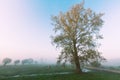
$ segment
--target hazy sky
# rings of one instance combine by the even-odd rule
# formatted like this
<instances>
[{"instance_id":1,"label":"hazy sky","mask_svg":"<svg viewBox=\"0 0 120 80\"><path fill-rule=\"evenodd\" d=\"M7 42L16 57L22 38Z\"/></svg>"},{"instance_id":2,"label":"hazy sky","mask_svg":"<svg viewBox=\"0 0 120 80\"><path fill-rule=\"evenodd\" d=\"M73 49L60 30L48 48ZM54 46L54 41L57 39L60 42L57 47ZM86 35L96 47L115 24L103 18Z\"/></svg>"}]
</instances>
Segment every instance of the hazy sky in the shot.
<instances>
[{"instance_id":1,"label":"hazy sky","mask_svg":"<svg viewBox=\"0 0 120 80\"><path fill-rule=\"evenodd\" d=\"M51 40L50 37L53 33L53 27L51 24L51 15L59 15L57 14L61 11L65 11L64 12L70 9L72 5L77 4L75 3L79 3L83 0L0 0L0 60L1 60L6 57L17 59L31 58L51 60L51 61L57 58L58 54L59 54L59 50L58 50L51 44ZM96 12L101 12L105 13L104 17L103 18L105 22L101 31L101 35L102 33L104 37L104 39L100 41L102 45L101 44L100 50L107 59L120 58L120 35L120 4L119 6L120 0L85 0L85 8L90 8Z\"/></svg>"}]
</instances>

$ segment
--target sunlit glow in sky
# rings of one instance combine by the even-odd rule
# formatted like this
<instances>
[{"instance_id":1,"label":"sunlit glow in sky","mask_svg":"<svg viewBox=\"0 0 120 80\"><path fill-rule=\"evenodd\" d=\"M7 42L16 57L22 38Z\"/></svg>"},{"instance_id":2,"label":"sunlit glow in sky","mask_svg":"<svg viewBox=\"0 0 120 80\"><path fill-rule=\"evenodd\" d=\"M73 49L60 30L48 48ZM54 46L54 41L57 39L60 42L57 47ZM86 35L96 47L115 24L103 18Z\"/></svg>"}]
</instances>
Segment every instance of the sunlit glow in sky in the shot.
<instances>
[{"instance_id":1,"label":"sunlit glow in sky","mask_svg":"<svg viewBox=\"0 0 120 80\"><path fill-rule=\"evenodd\" d=\"M8 57L14 59L22 59L26 58L41 59L50 60L52 61L56 59L59 53L59 49L58 51L51 43L51 39L50 37L53 33L52 28L53 30L53 26L51 24L51 15L59 15L57 14L61 11L65 11L64 12L70 9L72 5L77 4L75 3L79 3L83 0L0 0L0 60L1 60L6 57ZM96 12L101 12L105 13L104 17L103 18L105 22L101 31L101 35L102 33L104 37L104 39L100 41L102 45L101 46L99 50L102 52L104 57L108 59L120 58L120 35L119 37L120 33L120 4L119 6L120 0L85 0L85 6L86 8L90 8Z\"/></svg>"}]
</instances>

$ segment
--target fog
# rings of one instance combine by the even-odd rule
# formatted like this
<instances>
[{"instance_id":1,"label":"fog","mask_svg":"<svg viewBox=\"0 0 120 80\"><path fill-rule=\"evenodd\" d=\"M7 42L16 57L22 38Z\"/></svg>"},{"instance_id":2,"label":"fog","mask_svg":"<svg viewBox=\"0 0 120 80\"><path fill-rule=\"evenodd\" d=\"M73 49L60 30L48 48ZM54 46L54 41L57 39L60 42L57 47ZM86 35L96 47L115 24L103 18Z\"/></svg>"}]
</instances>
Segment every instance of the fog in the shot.
<instances>
[{"instance_id":1,"label":"fog","mask_svg":"<svg viewBox=\"0 0 120 80\"><path fill-rule=\"evenodd\" d=\"M69 1L65 0L57 1L58 0L51 2L52 1L47 1L47 2L43 0L37 1L32 0L34 1L13 0L9 1L10 0L0 0L0 61L1 63L3 59L7 57L12 59L13 60L20 59L20 60L28 58L32 58L40 62L47 63L55 63L58 56L59 53L60 55L60 50L51 44L51 40L50 36L55 33L53 33L53 27L51 24L51 15L58 15L59 12L68 10L72 5L80 2L82 0ZM102 0L98 1L98 0L95 1L93 0L94 4L90 1L92 0L86 0L85 5L85 7L89 7L93 9L93 10L97 12L101 12L105 13L104 18L103 18L105 22L101 31L101 34L103 34L104 39L100 41L101 45L100 49L99 47L100 52L102 52L104 57L107 59L108 59L108 63L112 64L116 62L118 62L113 60L114 59L120 59L120 47L119 49L120 41L119 33L120 35L120 23L119 25L120 17L120 4L119 6L120 1L118 0L114 1L114 0L107 1L109 0ZM112 59L113 61L113 62L111 61ZM60 6L63 5L65 6Z\"/></svg>"}]
</instances>

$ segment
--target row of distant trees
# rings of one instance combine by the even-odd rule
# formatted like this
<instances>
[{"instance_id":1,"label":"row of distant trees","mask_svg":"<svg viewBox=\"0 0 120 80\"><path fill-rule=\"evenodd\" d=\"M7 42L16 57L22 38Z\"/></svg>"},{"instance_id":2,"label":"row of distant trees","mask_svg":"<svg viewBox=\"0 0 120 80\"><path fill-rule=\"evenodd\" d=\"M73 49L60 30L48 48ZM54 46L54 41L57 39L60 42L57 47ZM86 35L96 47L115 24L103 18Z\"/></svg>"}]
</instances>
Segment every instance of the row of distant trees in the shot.
<instances>
[{"instance_id":1,"label":"row of distant trees","mask_svg":"<svg viewBox=\"0 0 120 80\"><path fill-rule=\"evenodd\" d=\"M31 58L27 58L29 59L18 60L20 59L16 60L14 60L14 62L13 60L14 65L20 65L18 64L24 65L28 64L28 65L32 64L36 64L39 63ZM9 64L12 62L12 59L10 58L4 58L2 62L4 66L8 65ZM94 61L89 64L90 65L94 67L100 67L101 65L102 64L98 61ZM61 65L65 67L65 64L63 64Z\"/></svg>"},{"instance_id":2,"label":"row of distant trees","mask_svg":"<svg viewBox=\"0 0 120 80\"><path fill-rule=\"evenodd\" d=\"M21 63L22 65L29 64L37 64L37 61L35 61L31 58L27 58L29 59L18 60L20 59L14 61L14 63L13 61L14 65L17 65ZM12 61L12 59L10 58L4 58L2 62L5 67L6 65L11 63Z\"/></svg>"}]
</instances>

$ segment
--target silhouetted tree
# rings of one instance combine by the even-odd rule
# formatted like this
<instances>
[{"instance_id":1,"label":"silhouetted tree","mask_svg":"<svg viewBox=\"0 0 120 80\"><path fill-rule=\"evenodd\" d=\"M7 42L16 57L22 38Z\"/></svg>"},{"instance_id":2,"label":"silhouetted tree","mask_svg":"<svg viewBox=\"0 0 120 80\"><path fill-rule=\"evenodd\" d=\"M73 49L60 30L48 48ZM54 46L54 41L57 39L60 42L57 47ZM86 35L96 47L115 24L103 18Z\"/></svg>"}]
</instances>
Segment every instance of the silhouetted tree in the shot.
<instances>
[{"instance_id":1,"label":"silhouetted tree","mask_svg":"<svg viewBox=\"0 0 120 80\"><path fill-rule=\"evenodd\" d=\"M31 58L28 59L28 64L33 64L34 60Z\"/></svg>"},{"instance_id":2,"label":"silhouetted tree","mask_svg":"<svg viewBox=\"0 0 120 80\"><path fill-rule=\"evenodd\" d=\"M38 64L38 61L34 61L35 64Z\"/></svg>"},{"instance_id":3,"label":"silhouetted tree","mask_svg":"<svg viewBox=\"0 0 120 80\"><path fill-rule=\"evenodd\" d=\"M35 61L31 58L27 59L22 60L22 61L23 66L25 64L31 64Z\"/></svg>"},{"instance_id":4,"label":"silhouetted tree","mask_svg":"<svg viewBox=\"0 0 120 80\"><path fill-rule=\"evenodd\" d=\"M3 61L2 61L4 66L5 66L10 63L11 63L12 59L8 58L4 58Z\"/></svg>"},{"instance_id":5,"label":"silhouetted tree","mask_svg":"<svg viewBox=\"0 0 120 80\"><path fill-rule=\"evenodd\" d=\"M97 46L99 45L97 41L98 39L102 39L102 37L99 33L100 29L103 24L103 20L100 18L104 15L102 13L98 13L98 14L92 11L90 8L86 9L84 7L84 2L80 3L82 4L77 4L73 6L70 10L64 13L61 12L58 16L53 16L52 19L53 23L52 23L55 27L54 26L54 30L56 34L55 36L52 36L53 44L56 44L56 47L59 47L61 50L61 54L60 54L58 59L58 63L62 62L60 61L65 62L69 61L74 64L75 64L76 68L76 72L78 73L82 73L82 71L80 65L81 63L85 63L89 62L94 59L96 58L103 59L103 57L99 54L101 53L97 50Z\"/></svg>"},{"instance_id":6,"label":"silhouetted tree","mask_svg":"<svg viewBox=\"0 0 120 80\"><path fill-rule=\"evenodd\" d=\"M16 65L20 63L20 60L15 60L14 63Z\"/></svg>"},{"instance_id":7,"label":"silhouetted tree","mask_svg":"<svg viewBox=\"0 0 120 80\"><path fill-rule=\"evenodd\" d=\"M27 62L27 60L25 59L21 61L22 65L26 64Z\"/></svg>"}]
</instances>

